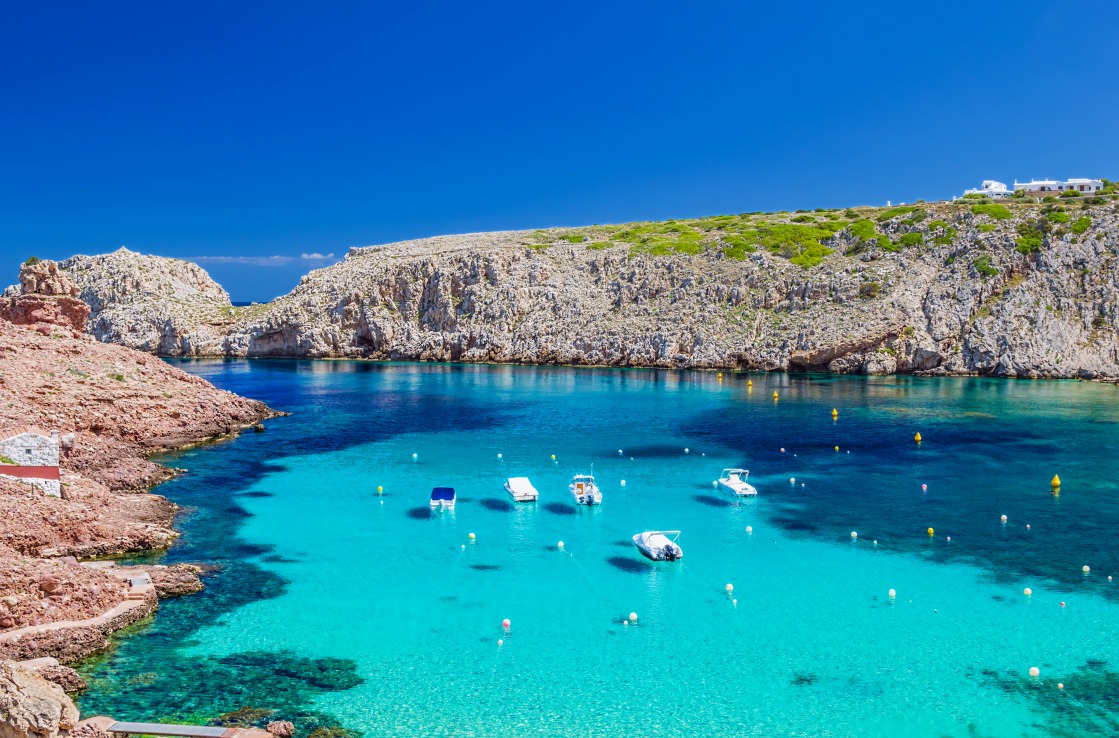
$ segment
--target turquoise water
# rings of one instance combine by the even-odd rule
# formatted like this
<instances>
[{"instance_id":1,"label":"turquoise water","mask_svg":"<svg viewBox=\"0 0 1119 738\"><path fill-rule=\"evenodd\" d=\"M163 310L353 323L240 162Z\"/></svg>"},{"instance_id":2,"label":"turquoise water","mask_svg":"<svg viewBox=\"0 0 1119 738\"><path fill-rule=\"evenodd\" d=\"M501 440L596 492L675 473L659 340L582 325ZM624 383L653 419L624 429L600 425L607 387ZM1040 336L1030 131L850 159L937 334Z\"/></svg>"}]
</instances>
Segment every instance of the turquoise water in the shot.
<instances>
[{"instance_id":1,"label":"turquoise water","mask_svg":"<svg viewBox=\"0 0 1119 738\"><path fill-rule=\"evenodd\" d=\"M1119 729L1119 591L1107 576L1119 572L1119 388L1079 383L780 375L741 375L615 370L259 361L182 363L218 385L293 412L258 434L167 458L191 472L159 490L192 510L180 523L185 535L167 559L215 561L223 566L204 593L165 604L158 619L85 668L93 686L82 708L129 718L205 719L245 706L271 709L308 727L337 724L372 735L892 735L939 736L1112 735ZM683 562L653 565L636 554L629 537L649 528L682 529ZM759 498L739 503L711 486L723 466L749 467ZM572 475L592 467L605 497L601 508L575 508L566 487ZM501 484L507 476L529 476L542 495L536 504L510 504ZM436 485L453 485L460 498L454 513L430 514L427 493ZM1054 472L1064 481L1059 497L1048 490Z\"/></svg>"}]
</instances>

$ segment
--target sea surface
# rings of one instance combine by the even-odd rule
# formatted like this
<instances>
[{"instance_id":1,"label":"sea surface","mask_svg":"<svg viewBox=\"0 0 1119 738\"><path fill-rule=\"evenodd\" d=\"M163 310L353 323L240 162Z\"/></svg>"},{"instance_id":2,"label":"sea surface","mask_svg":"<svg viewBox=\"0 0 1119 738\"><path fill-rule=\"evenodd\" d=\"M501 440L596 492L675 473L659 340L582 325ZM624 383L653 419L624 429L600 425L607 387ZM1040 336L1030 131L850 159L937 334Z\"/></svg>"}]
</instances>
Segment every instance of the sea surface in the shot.
<instances>
[{"instance_id":1,"label":"sea surface","mask_svg":"<svg viewBox=\"0 0 1119 738\"><path fill-rule=\"evenodd\" d=\"M292 413L238 439L167 456L162 461L189 472L156 490L185 507L179 541L161 560L213 563L204 593L162 603L158 617L118 638L115 650L82 665L91 686L81 709L123 719L252 722L286 717L326 738L340 736L337 726L369 736L1030 736L1119 734L1119 587L1109 576L1119 576L1119 387L1095 384L984 379L839 376L297 361L188 361L177 365L218 385ZM679 529L683 561L652 564L638 555L630 536L647 529ZM739 501L712 486L723 467L748 467L757 498ZM566 487L574 473L594 473L604 494L601 508L576 508ZM528 476L541 493L538 503L512 503L501 486L508 476ZM431 513L427 502L432 486L454 486L459 498L454 512Z\"/></svg>"}]
</instances>

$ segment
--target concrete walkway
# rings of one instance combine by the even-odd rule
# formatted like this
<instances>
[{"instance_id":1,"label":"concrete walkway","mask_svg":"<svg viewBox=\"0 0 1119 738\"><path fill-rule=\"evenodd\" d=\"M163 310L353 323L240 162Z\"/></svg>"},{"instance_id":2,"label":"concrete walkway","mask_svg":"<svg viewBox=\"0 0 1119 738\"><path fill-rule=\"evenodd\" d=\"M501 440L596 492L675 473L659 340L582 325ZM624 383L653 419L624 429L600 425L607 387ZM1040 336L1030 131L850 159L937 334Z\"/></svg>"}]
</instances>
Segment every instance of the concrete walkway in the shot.
<instances>
[{"instance_id":1,"label":"concrete walkway","mask_svg":"<svg viewBox=\"0 0 1119 738\"><path fill-rule=\"evenodd\" d=\"M0 644L20 642L23 638L47 632L76 628L97 627L112 622L121 615L137 608L148 607L149 593L154 593L154 587L151 583L150 577L145 571L139 576L134 569L127 574L122 573L118 575L130 583L126 599L107 611L93 618L77 621L58 621L45 624L29 626L0 634ZM113 574L112 567L98 566L90 568L99 568Z\"/></svg>"}]
</instances>

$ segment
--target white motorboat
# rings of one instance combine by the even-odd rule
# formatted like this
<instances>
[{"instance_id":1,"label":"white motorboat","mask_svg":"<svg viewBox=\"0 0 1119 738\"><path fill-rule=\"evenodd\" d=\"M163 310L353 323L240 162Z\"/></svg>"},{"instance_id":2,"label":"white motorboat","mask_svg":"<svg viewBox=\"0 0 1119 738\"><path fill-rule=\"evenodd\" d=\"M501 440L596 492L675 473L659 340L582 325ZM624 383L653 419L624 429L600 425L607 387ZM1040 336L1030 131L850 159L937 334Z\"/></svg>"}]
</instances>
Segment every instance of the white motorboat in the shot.
<instances>
[{"instance_id":1,"label":"white motorboat","mask_svg":"<svg viewBox=\"0 0 1119 738\"><path fill-rule=\"evenodd\" d=\"M757 489L747 482L749 471L744 469L729 468L723 470L718 482L719 487L728 492L737 496L752 496L757 494Z\"/></svg>"},{"instance_id":2,"label":"white motorboat","mask_svg":"<svg viewBox=\"0 0 1119 738\"><path fill-rule=\"evenodd\" d=\"M602 494L596 484L593 475L577 474L573 478L569 486L569 490L572 494L577 504L586 505L600 505L602 502Z\"/></svg>"},{"instance_id":3,"label":"white motorboat","mask_svg":"<svg viewBox=\"0 0 1119 738\"><path fill-rule=\"evenodd\" d=\"M646 558L655 561L675 561L683 557L683 550L676 542L681 532L677 531L647 531L634 535L632 539L635 545Z\"/></svg>"},{"instance_id":4,"label":"white motorboat","mask_svg":"<svg viewBox=\"0 0 1119 738\"><path fill-rule=\"evenodd\" d=\"M538 498L538 492L527 477L513 477L506 480L504 487L514 501L521 502L536 501Z\"/></svg>"}]
</instances>

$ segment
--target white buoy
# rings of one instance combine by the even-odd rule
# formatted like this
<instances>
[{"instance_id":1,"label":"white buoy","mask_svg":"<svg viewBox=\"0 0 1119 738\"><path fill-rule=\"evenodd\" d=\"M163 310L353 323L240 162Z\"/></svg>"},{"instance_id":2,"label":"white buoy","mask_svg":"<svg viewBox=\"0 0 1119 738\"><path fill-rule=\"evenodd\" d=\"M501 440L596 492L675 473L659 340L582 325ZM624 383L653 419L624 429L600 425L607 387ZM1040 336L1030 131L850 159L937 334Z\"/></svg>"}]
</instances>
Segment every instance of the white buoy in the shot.
<instances>
[{"instance_id":1,"label":"white buoy","mask_svg":"<svg viewBox=\"0 0 1119 738\"><path fill-rule=\"evenodd\" d=\"M950 543L951 541L951 537L949 536L946 537L946 542Z\"/></svg>"},{"instance_id":2,"label":"white buoy","mask_svg":"<svg viewBox=\"0 0 1119 738\"><path fill-rule=\"evenodd\" d=\"M1040 675L1040 670L1036 667L1030 667L1029 672L1030 676L1036 678Z\"/></svg>"},{"instance_id":3,"label":"white buoy","mask_svg":"<svg viewBox=\"0 0 1119 738\"><path fill-rule=\"evenodd\" d=\"M1031 530L1031 526L1030 524L1026 524L1026 528L1027 530Z\"/></svg>"},{"instance_id":4,"label":"white buoy","mask_svg":"<svg viewBox=\"0 0 1119 738\"><path fill-rule=\"evenodd\" d=\"M1063 683L1058 683L1057 687L1058 689L1063 691L1064 687Z\"/></svg>"},{"instance_id":5,"label":"white buoy","mask_svg":"<svg viewBox=\"0 0 1119 738\"><path fill-rule=\"evenodd\" d=\"M781 453L785 453L785 448L781 447L780 450Z\"/></svg>"},{"instance_id":6,"label":"white buoy","mask_svg":"<svg viewBox=\"0 0 1119 738\"><path fill-rule=\"evenodd\" d=\"M1005 524L1007 521L1007 516L1004 514L1002 514L1000 519L1003 524Z\"/></svg>"},{"instance_id":7,"label":"white buoy","mask_svg":"<svg viewBox=\"0 0 1119 738\"><path fill-rule=\"evenodd\" d=\"M684 451L685 454L689 454L690 453L690 449L689 448L685 448Z\"/></svg>"},{"instance_id":8,"label":"white buoy","mask_svg":"<svg viewBox=\"0 0 1119 738\"><path fill-rule=\"evenodd\" d=\"M1028 597L1033 595L1032 594L1032 589L1028 587L1027 587L1023 590L1023 594Z\"/></svg>"},{"instance_id":9,"label":"white buoy","mask_svg":"<svg viewBox=\"0 0 1119 738\"><path fill-rule=\"evenodd\" d=\"M791 485L795 485L795 478L791 477L789 480L789 481Z\"/></svg>"},{"instance_id":10,"label":"white buoy","mask_svg":"<svg viewBox=\"0 0 1119 738\"><path fill-rule=\"evenodd\" d=\"M623 455L623 452L620 448L618 451L618 455L621 456Z\"/></svg>"},{"instance_id":11,"label":"white buoy","mask_svg":"<svg viewBox=\"0 0 1119 738\"><path fill-rule=\"evenodd\" d=\"M638 620L638 616L636 612L633 612L629 613L629 621L631 622L635 622Z\"/></svg>"},{"instance_id":12,"label":"white buoy","mask_svg":"<svg viewBox=\"0 0 1119 738\"><path fill-rule=\"evenodd\" d=\"M500 453L499 454L498 452L497 457L500 461L503 457L504 456Z\"/></svg>"},{"instance_id":13,"label":"white buoy","mask_svg":"<svg viewBox=\"0 0 1119 738\"><path fill-rule=\"evenodd\" d=\"M1108 577L1108 581L1110 582L1113 581L1113 578L1110 574Z\"/></svg>"},{"instance_id":14,"label":"white buoy","mask_svg":"<svg viewBox=\"0 0 1119 738\"><path fill-rule=\"evenodd\" d=\"M562 540L558 542L557 546L559 550L564 550L564 540L563 542Z\"/></svg>"},{"instance_id":15,"label":"white buoy","mask_svg":"<svg viewBox=\"0 0 1119 738\"><path fill-rule=\"evenodd\" d=\"M892 588L888 590L888 596L892 599L896 598L896 590Z\"/></svg>"},{"instance_id":16,"label":"white buoy","mask_svg":"<svg viewBox=\"0 0 1119 738\"><path fill-rule=\"evenodd\" d=\"M620 483L620 486L624 487L626 486L626 482L623 478Z\"/></svg>"},{"instance_id":17,"label":"white buoy","mask_svg":"<svg viewBox=\"0 0 1119 738\"><path fill-rule=\"evenodd\" d=\"M418 455L417 453L413 453L412 456L413 460L414 460L418 459Z\"/></svg>"},{"instance_id":18,"label":"white buoy","mask_svg":"<svg viewBox=\"0 0 1119 738\"><path fill-rule=\"evenodd\" d=\"M468 538L472 541L473 541L477 538L476 537L475 533L471 532L468 534Z\"/></svg>"},{"instance_id":19,"label":"white buoy","mask_svg":"<svg viewBox=\"0 0 1119 738\"><path fill-rule=\"evenodd\" d=\"M745 529L748 534L752 534L753 531L752 526L746 526L746 529Z\"/></svg>"},{"instance_id":20,"label":"white buoy","mask_svg":"<svg viewBox=\"0 0 1119 738\"><path fill-rule=\"evenodd\" d=\"M497 643L499 647L502 647L503 645L503 639L498 639Z\"/></svg>"},{"instance_id":21,"label":"white buoy","mask_svg":"<svg viewBox=\"0 0 1119 738\"><path fill-rule=\"evenodd\" d=\"M736 607L737 605L737 599L732 599L732 605Z\"/></svg>"},{"instance_id":22,"label":"white buoy","mask_svg":"<svg viewBox=\"0 0 1119 738\"><path fill-rule=\"evenodd\" d=\"M466 547L465 544L462 544L461 546L461 550L465 551Z\"/></svg>"},{"instance_id":23,"label":"white buoy","mask_svg":"<svg viewBox=\"0 0 1119 738\"><path fill-rule=\"evenodd\" d=\"M1087 564L1082 567L1082 572L1086 574L1090 572L1090 568Z\"/></svg>"},{"instance_id":24,"label":"white buoy","mask_svg":"<svg viewBox=\"0 0 1119 738\"><path fill-rule=\"evenodd\" d=\"M715 487L717 487L718 483L717 479L712 481L712 486Z\"/></svg>"},{"instance_id":25,"label":"white buoy","mask_svg":"<svg viewBox=\"0 0 1119 738\"><path fill-rule=\"evenodd\" d=\"M851 538L853 539L857 539L858 535L857 532L853 531L852 531L850 535Z\"/></svg>"},{"instance_id":26,"label":"white buoy","mask_svg":"<svg viewBox=\"0 0 1119 738\"><path fill-rule=\"evenodd\" d=\"M629 619L625 619L622 621L624 626L628 626L630 624L628 620Z\"/></svg>"},{"instance_id":27,"label":"white buoy","mask_svg":"<svg viewBox=\"0 0 1119 738\"><path fill-rule=\"evenodd\" d=\"M872 544L876 546L878 542L877 541L876 539L872 541Z\"/></svg>"},{"instance_id":28,"label":"white buoy","mask_svg":"<svg viewBox=\"0 0 1119 738\"><path fill-rule=\"evenodd\" d=\"M732 584L728 583L725 587L725 590L728 594L733 592L734 588Z\"/></svg>"}]
</instances>

